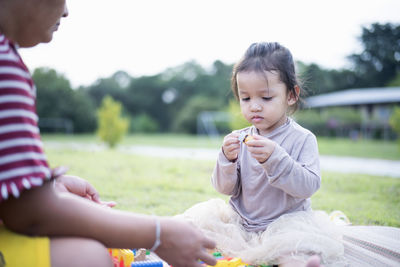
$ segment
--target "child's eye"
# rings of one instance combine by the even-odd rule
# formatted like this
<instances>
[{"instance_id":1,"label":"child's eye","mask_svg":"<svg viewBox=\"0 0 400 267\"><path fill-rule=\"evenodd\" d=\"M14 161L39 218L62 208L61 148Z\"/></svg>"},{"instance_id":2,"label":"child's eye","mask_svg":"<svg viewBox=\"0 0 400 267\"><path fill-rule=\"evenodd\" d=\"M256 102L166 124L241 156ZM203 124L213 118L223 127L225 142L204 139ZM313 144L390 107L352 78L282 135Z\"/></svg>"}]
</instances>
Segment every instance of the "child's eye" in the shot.
<instances>
[{"instance_id":1,"label":"child's eye","mask_svg":"<svg viewBox=\"0 0 400 267\"><path fill-rule=\"evenodd\" d=\"M268 101L272 99L272 97L263 97L264 100Z\"/></svg>"},{"instance_id":2,"label":"child's eye","mask_svg":"<svg viewBox=\"0 0 400 267\"><path fill-rule=\"evenodd\" d=\"M246 97L241 99L243 101L249 101L250 99L250 97Z\"/></svg>"}]
</instances>

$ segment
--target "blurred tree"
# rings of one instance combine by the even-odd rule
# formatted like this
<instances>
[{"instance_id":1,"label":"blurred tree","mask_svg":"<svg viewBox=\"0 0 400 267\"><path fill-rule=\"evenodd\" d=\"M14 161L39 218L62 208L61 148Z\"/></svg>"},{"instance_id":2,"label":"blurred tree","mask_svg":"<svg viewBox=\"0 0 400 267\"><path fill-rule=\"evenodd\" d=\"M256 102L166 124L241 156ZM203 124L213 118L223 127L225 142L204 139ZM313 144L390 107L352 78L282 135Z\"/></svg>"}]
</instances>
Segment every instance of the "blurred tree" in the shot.
<instances>
[{"instance_id":1,"label":"blurred tree","mask_svg":"<svg viewBox=\"0 0 400 267\"><path fill-rule=\"evenodd\" d=\"M355 86L355 75L353 71L348 70L344 69L338 70L329 70L321 68L319 65L312 63L308 65L302 62L298 61L297 63L297 67L299 74L299 78L303 86L304 92L303 97L306 97L340 90L352 88Z\"/></svg>"},{"instance_id":2,"label":"blurred tree","mask_svg":"<svg viewBox=\"0 0 400 267\"><path fill-rule=\"evenodd\" d=\"M124 106L126 106L127 96L127 89L130 83L132 78L125 72L121 71L118 71L111 76L112 77L98 79L95 83L86 89L88 93L94 101L97 108L101 105L103 99L106 95L110 95L114 99L118 101L123 103Z\"/></svg>"},{"instance_id":3,"label":"blurred tree","mask_svg":"<svg viewBox=\"0 0 400 267\"><path fill-rule=\"evenodd\" d=\"M112 149L118 143L127 132L129 124L128 120L121 117L122 105L118 102L114 100L111 96L106 96L103 100L100 108L98 111L98 134L101 140L105 141Z\"/></svg>"},{"instance_id":4,"label":"blurred tree","mask_svg":"<svg viewBox=\"0 0 400 267\"><path fill-rule=\"evenodd\" d=\"M96 109L92 99L88 96L87 92L82 89L79 89L74 91L73 97L73 101L72 106L68 107L73 110L71 117L72 122L73 120L75 132L79 133L84 132L94 132L97 126L96 113Z\"/></svg>"},{"instance_id":5,"label":"blurred tree","mask_svg":"<svg viewBox=\"0 0 400 267\"><path fill-rule=\"evenodd\" d=\"M169 71L169 73L173 72L172 78L169 81L170 86L176 89L178 97L174 103L170 106L171 117L175 118L171 124L172 131L178 131L192 133L197 133L197 121L199 113L203 111L214 111L223 110L232 95L230 92L230 75L233 67L216 60L208 71L204 69L194 61L186 63L179 67ZM192 75L190 80L187 79L187 68L196 75ZM219 125L223 128L225 126Z\"/></svg>"},{"instance_id":6,"label":"blurred tree","mask_svg":"<svg viewBox=\"0 0 400 267\"><path fill-rule=\"evenodd\" d=\"M220 101L216 99L209 98L201 95L197 95L190 98L186 104L179 113L172 123L172 131L179 132L194 134L198 133L197 132L197 121L199 113L203 111L215 111L220 110L221 106L220 105Z\"/></svg>"},{"instance_id":7,"label":"blurred tree","mask_svg":"<svg viewBox=\"0 0 400 267\"><path fill-rule=\"evenodd\" d=\"M125 102L125 106L127 110L133 118L140 116L140 114L145 114L150 119L156 123L161 131L167 131L170 125L170 113L168 109L169 104L168 100L163 99L163 94L171 87L162 79L160 73L159 75L149 76L143 76L132 80L130 86L128 87Z\"/></svg>"},{"instance_id":8,"label":"blurred tree","mask_svg":"<svg viewBox=\"0 0 400 267\"><path fill-rule=\"evenodd\" d=\"M83 90L87 92L94 100L98 107L105 95L110 95L114 99L122 103L127 113L133 118L131 130L136 131L138 125L153 125L147 130L153 129L157 129L162 132L179 129L186 131L182 128L177 126L176 119L186 117L182 112L194 115L188 108L187 104L194 98L201 96L207 97L212 99L212 111L217 107L222 110L233 96L230 90L230 76L232 69L232 65L227 65L217 59L208 71L194 61L190 61L176 67L170 68L159 74L151 76L131 77L126 72L117 72L110 77L97 80L95 84Z\"/></svg>"},{"instance_id":9,"label":"blurred tree","mask_svg":"<svg viewBox=\"0 0 400 267\"><path fill-rule=\"evenodd\" d=\"M353 63L357 78L357 87L383 87L390 81L394 79L397 73L400 72L400 25L395 25L390 23L384 24L375 23L368 27L363 27L360 39L364 49L360 54L353 54L348 57Z\"/></svg>"},{"instance_id":10,"label":"blurred tree","mask_svg":"<svg viewBox=\"0 0 400 267\"><path fill-rule=\"evenodd\" d=\"M158 123L153 118L146 114L143 113L133 117L131 121L131 128L130 130L135 133L153 133L158 131L159 129Z\"/></svg>"},{"instance_id":11,"label":"blurred tree","mask_svg":"<svg viewBox=\"0 0 400 267\"><path fill-rule=\"evenodd\" d=\"M229 124L231 129L232 130L236 130L241 129L247 127L251 125L244 117L241 112L240 106L237 100L232 99L229 103L228 108L228 112L230 115L231 119Z\"/></svg>"},{"instance_id":12,"label":"blurred tree","mask_svg":"<svg viewBox=\"0 0 400 267\"><path fill-rule=\"evenodd\" d=\"M40 118L44 118L59 119L71 121L75 132L89 132L94 130L96 126L96 119L94 106L90 98L83 90L72 90L69 81L62 75L57 73L55 70L47 68L37 68L34 71L32 76L35 82L37 89L37 112ZM56 130L49 128L43 128L43 132Z\"/></svg>"},{"instance_id":13,"label":"blurred tree","mask_svg":"<svg viewBox=\"0 0 400 267\"><path fill-rule=\"evenodd\" d=\"M197 63L194 61L189 61L179 66L172 68L168 69L162 73L162 78L165 83L167 88L174 88L176 96L173 102L168 105L169 114L172 121L177 117L189 100L196 95L204 95L204 88L207 88L208 86L199 82L200 77L206 75L206 71ZM171 121L171 122L170 126L174 123Z\"/></svg>"}]
</instances>

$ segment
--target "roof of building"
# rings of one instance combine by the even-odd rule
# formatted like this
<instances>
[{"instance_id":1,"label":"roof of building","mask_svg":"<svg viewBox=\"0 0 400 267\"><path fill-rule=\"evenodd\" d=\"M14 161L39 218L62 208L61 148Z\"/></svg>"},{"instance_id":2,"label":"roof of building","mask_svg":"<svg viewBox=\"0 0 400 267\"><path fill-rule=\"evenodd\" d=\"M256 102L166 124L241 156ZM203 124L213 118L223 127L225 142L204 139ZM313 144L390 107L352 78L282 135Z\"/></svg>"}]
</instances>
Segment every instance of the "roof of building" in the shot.
<instances>
[{"instance_id":1,"label":"roof of building","mask_svg":"<svg viewBox=\"0 0 400 267\"><path fill-rule=\"evenodd\" d=\"M400 87L382 87L380 88L365 88L353 89L324 94L310 97L305 99L305 106L313 108L321 107L338 106L352 106L356 105L377 104L400 103Z\"/></svg>"}]
</instances>

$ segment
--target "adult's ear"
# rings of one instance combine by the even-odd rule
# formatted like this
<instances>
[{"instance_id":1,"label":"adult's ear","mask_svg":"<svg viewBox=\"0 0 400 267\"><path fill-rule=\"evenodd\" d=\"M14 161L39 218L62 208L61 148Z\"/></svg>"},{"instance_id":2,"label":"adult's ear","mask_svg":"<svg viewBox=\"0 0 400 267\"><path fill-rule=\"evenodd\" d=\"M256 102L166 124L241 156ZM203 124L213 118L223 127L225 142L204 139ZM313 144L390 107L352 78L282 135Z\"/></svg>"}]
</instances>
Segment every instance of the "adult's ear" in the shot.
<instances>
[{"instance_id":1,"label":"adult's ear","mask_svg":"<svg viewBox=\"0 0 400 267\"><path fill-rule=\"evenodd\" d=\"M289 92L288 97L288 105L290 106L294 104L298 101L300 93L300 87L297 85L295 85L294 88L295 93L292 91Z\"/></svg>"}]
</instances>

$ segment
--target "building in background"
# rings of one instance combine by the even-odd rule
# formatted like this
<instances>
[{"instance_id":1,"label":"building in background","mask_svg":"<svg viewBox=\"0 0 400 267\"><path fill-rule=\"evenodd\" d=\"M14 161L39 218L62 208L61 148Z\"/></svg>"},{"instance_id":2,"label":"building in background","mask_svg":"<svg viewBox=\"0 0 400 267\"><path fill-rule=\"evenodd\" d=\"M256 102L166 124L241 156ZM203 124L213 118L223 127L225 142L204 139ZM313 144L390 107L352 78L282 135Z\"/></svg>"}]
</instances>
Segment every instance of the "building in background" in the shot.
<instances>
[{"instance_id":1,"label":"building in background","mask_svg":"<svg viewBox=\"0 0 400 267\"><path fill-rule=\"evenodd\" d=\"M361 121L359 129L353 129L353 135L357 131L365 137L372 137L374 131L379 130L382 132L382 138L387 140L390 136L390 130L389 121L394 105L400 105L400 87L384 87L382 88L365 88L353 89L324 94L310 97L305 100L305 108L317 109L322 112L326 109L334 107L351 107L360 111L361 115Z\"/></svg>"}]
</instances>

